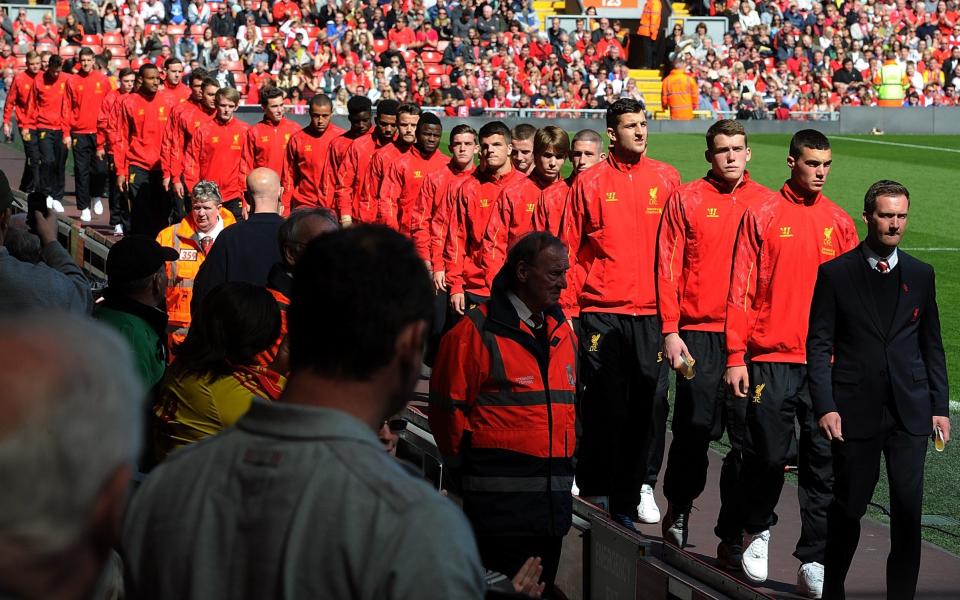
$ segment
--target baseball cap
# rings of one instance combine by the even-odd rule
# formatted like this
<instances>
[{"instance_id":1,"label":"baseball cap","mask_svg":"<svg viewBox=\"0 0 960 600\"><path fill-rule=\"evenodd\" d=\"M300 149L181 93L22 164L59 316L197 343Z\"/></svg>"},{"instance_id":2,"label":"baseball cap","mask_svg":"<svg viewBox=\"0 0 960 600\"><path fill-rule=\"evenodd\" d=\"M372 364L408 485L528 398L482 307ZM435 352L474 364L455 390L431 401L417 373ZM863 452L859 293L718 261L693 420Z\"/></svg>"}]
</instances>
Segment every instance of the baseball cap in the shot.
<instances>
[{"instance_id":1,"label":"baseball cap","mask_svg":"<svg viewBox=\"0 0 960 600\"><path fill-rule=\"evenodd\" d=\"M177 260L180 254L175 250L161 245L153 239L143 235L129 235L116 242L111 248L106 261L106 272L108 283L127 283L145 278L157 272L165 262Z\"/></svg>"},{"instance_id":2,"label":"baseball cap","mask_svg":"<svg viewBox=\"0 0 960 600\"><path fill-rule=\"evenodd\" d=\"M12 205L14 198L7 177L3 171L0 171L0 212L4 211Z\"/></svg>"}]
</instances>

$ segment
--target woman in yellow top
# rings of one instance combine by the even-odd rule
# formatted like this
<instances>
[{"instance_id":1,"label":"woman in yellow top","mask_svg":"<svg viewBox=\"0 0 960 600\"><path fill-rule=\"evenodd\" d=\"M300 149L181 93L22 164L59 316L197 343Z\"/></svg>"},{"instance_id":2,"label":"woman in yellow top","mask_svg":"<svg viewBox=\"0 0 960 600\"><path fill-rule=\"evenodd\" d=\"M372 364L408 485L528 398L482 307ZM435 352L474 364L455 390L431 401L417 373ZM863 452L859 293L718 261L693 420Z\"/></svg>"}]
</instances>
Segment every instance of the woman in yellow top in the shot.
<instances>
[{"instance_id":1,"label":"woman in yellow top","mask_svg":"<svg viewBox=\"0 0 960 600\"><path fill-rule=\"evenodd\" d=\"M254 397L276 400L285 384L284 377L257 363L257 355L271 346L278 336L280 329L279 307L271 294L264 288L246 283L233 282L223 284L213 289L203 301L200 311L185 340L173 350L175 359L168 371L154 408L156 428L154 434L156 459L160 461L174 449L213 435L234 424L249 408Z\"/></svg>"}]
</instances>

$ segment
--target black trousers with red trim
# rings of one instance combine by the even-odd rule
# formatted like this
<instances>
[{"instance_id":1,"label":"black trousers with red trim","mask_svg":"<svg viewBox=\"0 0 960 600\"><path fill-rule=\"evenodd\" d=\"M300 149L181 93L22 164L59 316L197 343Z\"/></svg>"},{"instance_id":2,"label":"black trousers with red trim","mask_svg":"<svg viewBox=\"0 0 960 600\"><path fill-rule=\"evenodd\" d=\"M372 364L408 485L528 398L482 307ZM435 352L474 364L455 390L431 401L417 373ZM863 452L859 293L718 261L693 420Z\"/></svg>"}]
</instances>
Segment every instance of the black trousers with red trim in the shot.
<instances>
[{"instance_id":1,"label":"black trousers with red trim","mask_svg":"<svg viewBox=\"0 0 960 600\"><path fill-rule=\"evenodd\" d=\"M582 425L576 478L582 496L609 496L611 514L635 515L642 484L655 485L663 460L667 413L668 369L662 358L662 340L659 317L585 312L580 315L580 371L584 385L580 406Z\"/></svg>"}]
</instances>

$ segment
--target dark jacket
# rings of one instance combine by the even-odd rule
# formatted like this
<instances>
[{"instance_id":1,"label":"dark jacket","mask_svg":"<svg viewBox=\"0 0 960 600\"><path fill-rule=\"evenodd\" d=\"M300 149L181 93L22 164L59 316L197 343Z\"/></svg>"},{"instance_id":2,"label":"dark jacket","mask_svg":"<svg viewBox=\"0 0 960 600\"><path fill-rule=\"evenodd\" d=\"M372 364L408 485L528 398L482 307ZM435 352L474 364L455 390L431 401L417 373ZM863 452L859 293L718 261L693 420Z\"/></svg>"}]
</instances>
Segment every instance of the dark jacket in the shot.
<instances>
[{"instance_id":1,"label":"dark jacket","mask_svg":"<svg viewBox=\"0 0 960 600\"><path fill-rule=\"evenodd\" d=\"M191 302L191 315L197 315L203 298L211 289L224 282L246 282L261 286L266 285L270 268L281 260L278 242L278 232L284 218L274 213L254 213L245 221L241 221L223 230L217 238L194 280L193 295Z\"/></svg>"},{"instance_id":2,"label":"dark jacket","mask_svg":"<svg viewBox=\"0 0 960 600\"><path fill-rule=\"evenodd\" d=\"M897 304L889 327L881 323L876 301L870 287L871 273L861 246L820 266L812 302L806 352L811 396L817 418L829 412L839 411L844 438L854 439L870 438L880 430L884 401L892 401L905 428L914 435L930 435L932 416L947 416L949 408L947 374L935 293L934 269L899 249L897 266L886 277L899 277Z\"/></svg>"}]
</instances>

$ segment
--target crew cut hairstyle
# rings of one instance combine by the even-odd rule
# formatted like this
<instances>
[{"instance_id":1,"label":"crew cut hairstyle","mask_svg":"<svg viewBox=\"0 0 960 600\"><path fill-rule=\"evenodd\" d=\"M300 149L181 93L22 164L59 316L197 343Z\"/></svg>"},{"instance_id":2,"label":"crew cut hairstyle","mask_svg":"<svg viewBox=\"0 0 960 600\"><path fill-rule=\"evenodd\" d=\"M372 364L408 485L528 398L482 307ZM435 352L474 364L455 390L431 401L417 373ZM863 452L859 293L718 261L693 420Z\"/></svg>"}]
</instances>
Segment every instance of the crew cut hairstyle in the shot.
<instances>
[{"instance_id":1,"label":"crew cut hairstyle","mask_svg":"<svg viewBox=\"0 0 960 600\"><path fill-rule=\"evenodd\" d=\"M478 140L477 135L477 131L469 125L465 124L459 124L452 129L449 136L450 143L452 143L454 137L458 135L467 134L473 135L475 144Z\"/></svg>"},{"instance_id":2,"label":"crew cut hairstyle","mask_svg":"<svg viewBox=\"0 0 960 600\"><path fill-rule=\"evenodd\" d=\"M518 283L517 276L517 269L521 261L530 267L535 265L537 259L542 252L551 247L559 247L566 251L566 247L562 241L548 232L536 231L527 234L522 237L509 249L504 267L508 287L512 288Z\"/></svg>"},{"instance_id":3,"label":"crew cut hairstyle","mask_svg":"<svg viewBox=\"0 0 960 600\"><path fill-rule=\"evenodd\" d=\"M400 114L415 115L419 116L422 112L420 106L416 104L408 102L400 104L397 109L397 114L400 115Z\"/></svg>"},{"instance_id":4,"label":"crew cut hairstyle","mask_svg":"<svg viewBox=\"0 0 960 600\"><path fill-rule=\"evenodd\" d=\"M606 126L611 129L616 129L621 115L637 113L641 113L645 114L645 109L643 104L637 100L629 98L620 98L607 108L606 117Z\"/></svg>"},{"instance_id":5,"label":"crew cut hairstyle","mask_svg":"<svg viewBox=\"0 0 960 600\"><path fill-rule=\"evenodd\" d=\"M831 148L829 140L824 134L817 130L813 129L804 129L795 133L791 140L789 150L789 155L795 159L800 157L804 148L819 150L830 150Z\"/></svg>"},{"instance_id":6,"label":"crew cut hairstyle","mask_svg":"<svg viewBox=\"0 0 960 600\"><path fill-rule=\"evenodd\" d=\"M864 204L863 215L872 215L875 211L878 198L882 196L892 196L896 197L903 196L907 198L909 208L910 198L908 189L902 184L896 181L890 180L879 180L870 186L864 197Z\"/></svg>"},{"instance_id":7,"label":"crew cut hairstyle","mask_svg":"<svg viewBox=\"0 0 960 600\"><path fill-rule=\"evenodd\" d=\"M95 53L91 48L87 47L82 47L77 55L81 57L86 56L95 56Z\"/></svg>"},{"instance_id":8,"label":"crew cut hairstyle","mask_svg":"<svg viewBox=\"0 0 960 600\"><path fill-rule=\"evenodd\" d=\"M236 366L253 364L258 354L270 348L280 335L281 321L279 306L273 296L263 287L244 282L226 282L215 287L202 299L199 316L194 320L184 341L173 349L175 360L170 368L174 377L188 372L204 376L210 380L232 373Z\"/></svg>"},{"instance_id":9,"label":"crew cut hairstyle","mask_svg":"<svg viewBox=\"0 0 960 600\"><path fill-rule=\"evenodd\" d=\"M325 94L318 94L312 97L309 104L309 108L324 106L332 107L333 105L332 100Z\"/></svg>"},{"instance_id":10,"label":"crew cut hairstyle","mask_svg":"<svg viewBox=\"0 0 960 600\"><path fill-rule=\"evenodd\" d=\"M570 141L567 132L558 126L548 125L537 130L534 137L534 155L541 155L545 152L550 151L560 158L567 158L570 148Z\"/></svg>"},{"instance_id":11,"label":"crew cut hairstyle","mask_svg":"<svg viewBox=\"0 0 960 600\"><path fill-rule=\"evenodd\" d=\"M527 140L533 138L537 131L535 127L526 123L522 123L512 128L511 135L513 140Z\"/></svg>"},{"instance_id":12,"label":"crew cut hairstyle","mask_svg":"<svg viewBox=\"0 0 960 600\"><path fill-rule=\"evenodd\" d=\"M722 119L714 123L706 132L706 141L708 150L712 151L714 148L714 139L719 135L730 137L739 135L743 135L745 139L745 144L747 144L747 133L745 127L738 121L731 119Z\"/></svg>"},{"instance_id":13,"label":"crew cut hairstyle","mask_svg":"<svg viewBox=\"0 0 960 600\"><path fill-rule=\"evenodd\" d=\"M191 71L189 78L190 83L197 82L202 82L208 77L208 73L204 68L197 67Z\"/></svg>"},{"instance_id":14,"label":"crew cut hairstyle","mask_svg":"<svg viewBox=\"0 0 960 600\"><path fill-rule=\"evenodd\" d=\"M512 143L512 135L510 129L501 121L491 121L482 126L478 136L481 141L495 135L503 135L507 144Z\"/></svg>"},{"instance_id":15,"label":"crew cut hairstyle","mask_svg":"<svg viewBox=\"0 0 960 600\"><path fill-rule=\"evenodd\" d=\"M293 372L308 370L321 376L348 381L368 381L394 358L397 337L407 325L432 320L433 287L423 261L410 241L400 233L382 225L361 225L320 236L311 242L295 266L289 318L290 361Z\"/></svg>"},{"instance_id":16,"label":"crew cut hairstyle","mask_svg":"<svg viewBox=\"0 0 960 600\"><path fill-rule=\"evenodd\" d=\"M285 98L286 96L285 92L280 88L273 86L264 88L260 93L260 105L265 108L268 106L270 100L280 97Z\"/></svg>"},{"instance_id":17,"label":"crew cut hairstyle","mask_svg":"<svg viewBox=\"0 0 960 600\"><path fill-rule=\"evenodd\" d=\"M591 129L585 129L577 132L573 138L572 143L574 143L582 141L596 144L602 151L603 140L599 133Z\"/></svg>"}]
</instances>

